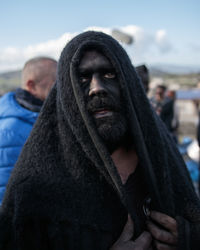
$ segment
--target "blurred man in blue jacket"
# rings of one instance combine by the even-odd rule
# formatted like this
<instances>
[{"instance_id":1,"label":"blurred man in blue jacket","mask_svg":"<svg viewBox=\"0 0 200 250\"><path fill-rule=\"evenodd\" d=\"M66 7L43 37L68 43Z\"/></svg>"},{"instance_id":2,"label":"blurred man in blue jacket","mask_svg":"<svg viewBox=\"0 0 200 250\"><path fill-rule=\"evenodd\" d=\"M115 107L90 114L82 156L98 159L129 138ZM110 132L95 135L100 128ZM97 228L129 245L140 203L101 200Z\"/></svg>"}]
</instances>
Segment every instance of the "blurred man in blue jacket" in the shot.
<instances>
[{"instance_id":1,"label":"blurred man in blue jacket","mask_svg":"<svg viewBox=\"0 0 200 250\"><path fill-rule=\"evenodd\" d=\"M0 204L1 204L7 183L11 172L17 160L23 146L30 133L37 118L42 105L55 81L56 75L57 62L53 59L48 57L36 57L26 62L22 71L22 87L13 92L9 92L0 98Z\"/></svg>"}]
</instances>

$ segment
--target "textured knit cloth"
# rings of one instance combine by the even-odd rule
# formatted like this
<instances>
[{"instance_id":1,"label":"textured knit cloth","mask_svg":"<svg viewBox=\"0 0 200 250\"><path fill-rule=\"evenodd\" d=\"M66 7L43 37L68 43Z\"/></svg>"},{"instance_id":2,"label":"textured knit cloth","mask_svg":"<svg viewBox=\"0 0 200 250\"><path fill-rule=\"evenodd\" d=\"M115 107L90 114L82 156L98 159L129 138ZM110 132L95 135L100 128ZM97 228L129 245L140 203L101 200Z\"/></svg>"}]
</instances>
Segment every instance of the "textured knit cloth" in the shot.
<instances>
[{"instance_id":1,"label":"textured knit cloth","mask_svg":"<svg viewBox=\"0 0 200 250\"><path fill-rule=\"evenodd\" d=\"M71 40L64 49L61 55L58 66L57 81L43 107L33 130L12 173L0 213L0 250L7 250L70 250L74 249L89 250L108 250L118 238L127 220L127 215L129 211L134 222L134 239L143 231L138 215L129 205L126 192L109 153L98 134L91 117L86 109L84 97L79 83L78 68L81 58L85 50L89 48L96 49L106 56L115 68L125 106L130 127L130 135L137 152L147 188L152 200L152 209L162 212L176 218L178 222L179 237L178 250L198 250L200 245L200 203L195 193L184 163L172 139L166 130L163 124L152 109L130 60L126 53L119 43L109 36L98 32L85 32Z\"/></svg>"}]
</instances>

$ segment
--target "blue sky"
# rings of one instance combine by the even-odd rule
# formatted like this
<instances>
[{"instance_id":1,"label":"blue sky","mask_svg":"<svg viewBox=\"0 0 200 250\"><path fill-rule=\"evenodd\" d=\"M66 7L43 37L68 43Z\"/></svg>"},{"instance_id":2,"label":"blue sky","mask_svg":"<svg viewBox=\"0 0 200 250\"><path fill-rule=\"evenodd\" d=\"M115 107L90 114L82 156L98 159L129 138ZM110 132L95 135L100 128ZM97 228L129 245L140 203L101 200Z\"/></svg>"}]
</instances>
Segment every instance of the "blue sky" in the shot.
<instances>
[{"instance_id":1,"label":"blue sky","mask_svg":"<svg viewBox=\"0 0 200 250\"><path fill-rule=\"evenodd\" d=\"M23 63L31 57L41 54L51 56L58 59L60 52L67 40L77 33L81 32L89 27L98 27L97 30L102 30L108 33L114 28L116 28L131 35L135 38L135 43L130 46L125 46L134 64L146 63L149 64L170 64L191 66L192 65L200 67L200 1L198 0L139 0L100 0L96 1L88 0L83 1L79 0L68 1L60 0L55 1L49 0L6 0L1 1L0 29L1 33L0 44L0 72L22 67Z\"/></svg>"}]
</instances>

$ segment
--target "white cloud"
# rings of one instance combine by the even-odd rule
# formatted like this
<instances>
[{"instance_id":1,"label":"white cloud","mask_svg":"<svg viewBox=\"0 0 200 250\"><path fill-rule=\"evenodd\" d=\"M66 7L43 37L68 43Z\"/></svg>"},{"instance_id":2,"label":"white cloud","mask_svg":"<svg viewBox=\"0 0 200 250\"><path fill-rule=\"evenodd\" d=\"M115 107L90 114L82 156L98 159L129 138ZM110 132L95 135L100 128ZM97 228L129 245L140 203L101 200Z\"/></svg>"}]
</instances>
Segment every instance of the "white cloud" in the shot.
<instances>
[{"instance_id":1,"label":"white cloud","mask_svg":"<svg viewBox=\"0 0 200 250\"><path fill-rule=\"evenodd\" d=\"M159 30L154 33L149 33L141 27L133 25L129 25L122 27L114 27L119 30L132 36L134 41L133 45L123 45L127 51L134 63L138 64L142 62L151 62L152 56L156 54L159 58L159 54L165 52L165 53L170 52L171 48L172 48L167 36L166 30ZM58 59L61 52L66 43L78 33L65 33L60 37L56 39L47 41L42 43L29 45L23 48L8 47L4 49L0 49L0 72L15 69L22 68L25 61L33 57L38 56L49 56ZM101 31L111 35L112 31L112 28L96 27L89 27L84 30L92 30Z\"/></svg>"},{"instance_id":2,"label":"white cloud","mask_svg":"<svg viewBox=\"0 0 200 250\"><path fill-rule=\"evenodd\" d=\"M155 40L161 52L165 53L170 51L172 49L172 45L171 45L167 36L167 34L165 30L158 30L156 33L156 35Z\"/></svg>"},{"instance_id":3,"label":"white cloud","mask_svg":"<svg viewBox=\"0 0 200 250\"><path fill-rule=\"evenodd\" d=\"M151 50L154 43L154 34L149 33L147 32L141 27L133 25L128 25L130 26L122 27L122 31L133 36L134 42L132 46L125 46L126 49L132 60L134 64L136 64L148 61L148 59L147 61L149 51Z\"/></svg>"},{"instance_id":4,"label":"white cloud","mask_svg":"<svg viewBox=\"0 0 200 250\"><path fill-rule=\"evenodd\" d=\"M19 48L9 47L4 49L0 49L0 72L9 70L13 70L17 69L22 68L25 61L33 57L38 56L48 56L53 58L58 59L61 52L63 48L69 40L71 40L77 33L71 34L73 33L66 33L59 37L58 39L46 41L46 42L33 45L27 45L29 46L23 48Z\"/></svg>"},{"instance_id":5,"label":"white cloud","mask_svg":"<svg viewBox=\"0 0 200 250\"><path fill-rule=\"evenodd\" d=\"M125 48L132 60L135 65L137 64L144 63L150 63L154 61L154 59L159 59L162 55L162 60L165 60L165 56L169 53L170 53L173 48L168 38L167 33L165 30L159 30L154 33L152 33L148 32L141 27L134 25L126 25L128 26L110 28L94 27L87 28L86 30L89 30L102 31L110 35L112 34L112 29L117 29L133 37L133 41L134 41L132 45L128 45L122 44L124 48Z\"/></svg>"}]
</instances>

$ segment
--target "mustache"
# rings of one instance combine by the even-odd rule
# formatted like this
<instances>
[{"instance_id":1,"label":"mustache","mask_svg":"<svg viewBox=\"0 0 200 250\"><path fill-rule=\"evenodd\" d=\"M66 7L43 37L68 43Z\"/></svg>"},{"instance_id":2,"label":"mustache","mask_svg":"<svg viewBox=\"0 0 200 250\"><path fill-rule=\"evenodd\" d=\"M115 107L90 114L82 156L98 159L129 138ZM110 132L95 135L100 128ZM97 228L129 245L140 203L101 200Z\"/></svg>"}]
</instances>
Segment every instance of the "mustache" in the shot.
<instances>
[{"instance_id":1,"label":"mustache","mask_svg":"<svg viewBox=\"0 0 200 250\"><path fill-rule=\"evenodd\" d=\"M119 101L117 101L111 98L98 96L95 96L93 97L87 101L87 109L90 113L94 113L94 112L102 109L106 109L111 110L116 112L120 112L121 108L121 102Z\"/></svg>"}]
</instances>

